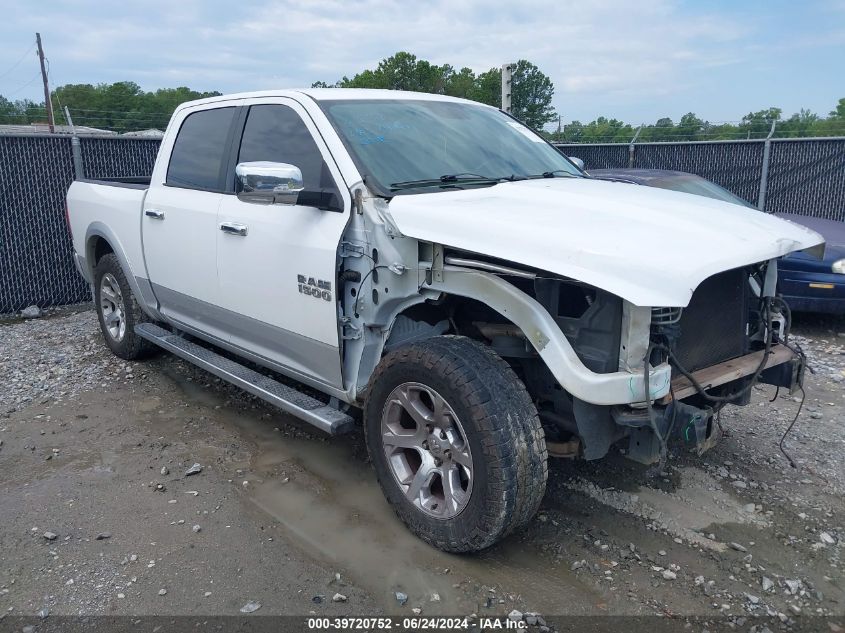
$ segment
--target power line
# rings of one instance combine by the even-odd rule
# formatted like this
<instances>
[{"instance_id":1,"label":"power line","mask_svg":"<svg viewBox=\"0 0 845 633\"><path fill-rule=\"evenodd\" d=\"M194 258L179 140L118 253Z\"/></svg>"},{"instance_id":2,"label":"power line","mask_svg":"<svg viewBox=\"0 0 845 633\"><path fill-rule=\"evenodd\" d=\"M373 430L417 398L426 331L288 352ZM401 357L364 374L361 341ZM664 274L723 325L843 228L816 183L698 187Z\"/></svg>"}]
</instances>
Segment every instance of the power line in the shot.
<instances>
[{"instance_id":1,"label":"power line","mask_svg":"<svg viewBox=\"0 0 845 633\"><path fill-rule=\"evenodd\" d=\"M33 44L30 47L19 60L8 69L0 75L0 79L6 76L16 69L20 64L26 57L26 56L30 54L35 47L35 44Z\"/></svg>"},{"instance_id":2,"label":"power line","mask_svg":"<svg viewBox=\"0 0 845 633\"><path fill-rule=\"evenodd\" d=\"M133 114L148 115L152 115L171 116L172 112L164 111L127 111L105 110L82 109L78 108L74 108L74 112L87 112L111 114L122 114L129 115Z\"/></svg>"},{"instance_id":3,"label":"power line","mask_svg":"<svg viewBox=\"0 0 845 633\"><path fill-rule=\"evenodd\" d=\"M169 118L171 114L164 114L160 115L156 114L140 114L136 115L120 113L121 112L97 114L89 114L78 110L69 105L73 112L82 117L96 119L118 118L127 119L154 119Z\"/></svg>"},{"instance_id":4,"label":"power line","mask_svg":"<svg viewBox=\"0 0 845 633\"><path fill-rule=\"evenodd\" d=\"M90 117L78 116L74 114L75 120L82 122L94 123L98 122L123 126L134 123L159 123L163 121L163 119L146 119L142 118L126 119L93 118Z\"/></svg>"},{"instance_id":5,"label":"power line","mask_svg":"<svg viewBox=\"0 0 845 633\"><path fill-rule=\"evenodd\" d=\"M61 115L67 119L67 116L61 102L58 92L52 91L50 94L50 98L52 99L54 95L59 106L59 111L63 114ZM47 73L48 83L51 79L51 66L49 60L50 59L46 59ZM66 119L64 123L69 123ZM52 102L51 105L52 108Z\"/></svg>"},{"instance_id":6,"label":"power line","mask_svg":"<svg viewBox=\"0 0 845 633\"><path fill-rule=\"evenodd\" d=\"M79 110L71 107L71 110L77 119L84 120L109 121L113 120L117 123L125 123L131 121L169 121L171 113L154 114L138 116L134 116L128 113L116 111L100 115L93 115L85 114L83 110ZM46 115L47 111L46 107L40 106L31 106L24 109L28 113L38 113Z\"/></svg>"},{"instance_id":7,"label":"power line","mask_svg":"<svg viewBox=\"0 0 845 633\"><path fill-rule=\"evenodd\" d=\"M669 129L662 131L652 128L644 128L641 142L649 142L649 136L656 138L666 138L693 137L697 139L715 137L722 138L746 138L750 132L756 139L763 138L768 134L768 130L758 129L760 130L743 129L731 131L727 130L707 132L697 131L689 132L682 130ZM790 135L800 132L804 135L813 136L824 135L832 131L845 131L845 123L828 121L821 130L805 129L792 129L785 125L775 131L774 138L782 138L786 135ZM590 142L618 140L617 142L630 143L631 130L622 129L608 132L604 134L589 134L582 135L589 138ZM564 134L564 138L568 135Z\"/></svg>"},{"instance_id":8,"label":"power line","mask_svg":"<svg viewBox=\"0 0 845 633\"><path fill-rule=\"evenodd\" d=\"M6 94L7 98L8 97L15 95L19 93L26 88L36 81L40 76L40 70L32 79L20 87L16 90Z\"/></svg>"},{"instance_id":9,"label":"power line","mask_svg":"<svg viewBox=\"0 0 845 633\"><path fill-rule=\"evenodd\" d=\"M138 117L126 119L112 119L108 117L93 117L81 115L76 115L72 109L75 119L89 121L113 121L118 124L124 124L132 122L139 122L160 121L164 120L163 118L143 117ZM10 118L16 118L25 114L42 116L46 116L46 112L44 108L22 108L19 114L1 114L0 117Z\"/></svg>"}]
</instances>

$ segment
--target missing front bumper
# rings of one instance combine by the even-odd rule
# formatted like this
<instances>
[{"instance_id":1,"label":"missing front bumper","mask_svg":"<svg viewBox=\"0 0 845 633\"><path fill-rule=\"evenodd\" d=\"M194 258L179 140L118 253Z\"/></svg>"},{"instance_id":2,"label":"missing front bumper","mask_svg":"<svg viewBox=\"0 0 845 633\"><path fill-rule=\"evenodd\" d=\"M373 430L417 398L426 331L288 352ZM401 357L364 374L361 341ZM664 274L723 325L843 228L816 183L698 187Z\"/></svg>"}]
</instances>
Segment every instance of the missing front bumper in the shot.
<instances>
[{"instance_id":1,"label":"missing front bumper","mask_svg":"<svg viewBox=\"0 0 845 633\"><path fill-rule=\"evenodd\" d=\"M755 373L764 355L764 349L692 372L692 376L705 390L730 384ZM765 384L771 384L792 389L800 382L803 372L803 362L791 349L782 344L775 344L771 348L759 381ZM683 400L698 393L697 387L685 376L677 376L671 383L674 400ZM668 404L673 399L671 394L661 399L661 404Z\"/></svg>"},{"instance_id":2,"label":"missing front bumper","mask_svg":"<svg viewBox=\"0 0 845 633\"><path fill-rule=\"evenodd\" d=\"M656 402L651 410L651 419L647 408L615 407L611 412L616 424L629 428L627 457L638 462L649 464L659 461L661 444L654 428L672 444L678 444L701 455L717 443L715 411L699 393L699 389L688 378L681 376L672 380L672 394ZM724 395L740 391L759 367L764 355L763 350L693 372L692 376L701 388ZM806 364L800 356L784 345L779 344L772 346L759 378L759 382L793 390L802 383ZM747 396L738 396L734 404L747 404Z\"/></svg>"},{"instance_id":3,"label":"missing front bumper","mask_svg":"<svg viewBox=\"0 0 845 633\"><path fill-rule=\"evenodd\" d=\"M714 410L709 407L697 407L679 401L675 401L664 407L653 407L652 412L654 424L670 445L679 445L700 455L716 444ZM646 464L651 464L659 461L661 448L660 440L654 431L647 411L637 411L617 409L613 412L615 421L619 424L630 428L626 456L635 461Z\"/></svg>"}]
</instances>

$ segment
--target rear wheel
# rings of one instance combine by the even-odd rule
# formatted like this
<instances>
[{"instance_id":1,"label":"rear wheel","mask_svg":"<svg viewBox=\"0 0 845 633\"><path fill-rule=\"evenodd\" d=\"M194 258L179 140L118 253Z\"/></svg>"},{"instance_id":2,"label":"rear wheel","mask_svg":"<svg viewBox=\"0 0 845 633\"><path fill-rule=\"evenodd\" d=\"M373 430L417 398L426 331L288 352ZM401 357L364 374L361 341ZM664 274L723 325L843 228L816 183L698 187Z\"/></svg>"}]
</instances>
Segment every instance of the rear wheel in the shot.
<instances>
[{"instance_id":1,"label":"rear wheel","mask_svg":"<svg viewBox=\"0 0 845 633\"><path fill-rule=\"evenodd\" d=\"M399 517L417 536L446 551L463 552L483 550L528 521L535 514L546 488L546 452L543 431L529 395L509 366L488 348L468 338L437 337L396 350L384 358L373 375L365 407L365 429L368 448L381 487Z\"/></svg>"},{"instance_id":2,"label":"rear wheel","mask_svg":"<svg viewBox=\"0 0 845 633\"><path fill-rule=\"evenodd\" d=\"M99 322L105 343L115 355L126 360L134 360L149 355L156 349L154 345L137 335L134 330L135 325L150 320L141 308L133 294L117 257L112 253L108 253L99 260L94 271L94 296Z\"/></svg>"}]
</instances>

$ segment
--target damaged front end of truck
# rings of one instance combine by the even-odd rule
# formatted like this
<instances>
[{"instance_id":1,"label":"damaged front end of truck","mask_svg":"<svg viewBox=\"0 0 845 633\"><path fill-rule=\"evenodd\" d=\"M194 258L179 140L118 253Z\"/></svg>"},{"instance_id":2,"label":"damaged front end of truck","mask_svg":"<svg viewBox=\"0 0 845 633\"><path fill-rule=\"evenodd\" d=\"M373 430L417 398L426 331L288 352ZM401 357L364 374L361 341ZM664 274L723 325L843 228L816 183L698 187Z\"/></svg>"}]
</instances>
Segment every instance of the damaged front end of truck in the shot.
<instances>
[{"instance_id":1,"label":"damaged front end of truck","mask_svg":"<svg viewBox=\"0 0 845 633\"><path fill-rule=\"evenodd\" d=\"M626 456L648 465L664 458L670 443L701 454L716 443L720 435L719 412L727 405L749 405L754 384L767 384L792 392L802 384L806 362L803 352L790 338L791 315L788 305L775 294L777 259L760 264L729 270L706 279L695 291L688 306L684 308L651 308L648 335L648 346L643 357L644 368L669 363L671 370L669 393L663 397L632 405L612 407L610 413L612 420L627 435Z\"/></svg>"},{"instance_id":2,"label":"damaged front end of truck","mask_svg":"<svg viewBox=\"0 0 845 633\"><path fill-rule=\"evenodd\" d=\"M387 347L401 344L405 336L452 334L482 340L511 365L529 392L545 429L549 455L602 459L615 444L631 459L648 464L661 460L673 444L702 454L719 439L719 413L726 405L748 405L755 384L767 384L790 391L800 387L806 364L802 351L790 337L791 316L788 305L777 294L777 258L801 250L818 257L825 250L822 237L802 227L758 212L697 196L574 178L508 183L485 189L446 192L433 196L397 196L382 208L394 229L392 243L409 238L419 243L417 258L419 301L397 315L402 327L385 331Z\"/></svg>"},{"instance_id":3,"label":"damaged front end of truck","mask_svg":"<svg viewBox=\"0 0 845 633\"><path fill-rule=\"evenodd\" d=\"M417 306L407 315L422 322L441 323L445 331L482 340L512 365L531 395L544 426L550 456L601 459L616 444L629 459L650 465L665 458L670 445L701 454L718 441L719 413L724 406L749 404L754 384L768 384L791 391L800 386L806 364L802 351L789 337L791 316L787 305L775 293L777 259L712 275L696 288L686 308L639 307L604 290L553 274L527 271L445 248L442 268L434 264L421 281L423 287L445 290L438 300ZM493 278L513 289L510 298L498 297L499 289ZM559 362L568 345L573 356L564 369ZM551 318L544 323L540 310ZM553 340L559 332L562 341Z\"/></svg>"}]
</instances>

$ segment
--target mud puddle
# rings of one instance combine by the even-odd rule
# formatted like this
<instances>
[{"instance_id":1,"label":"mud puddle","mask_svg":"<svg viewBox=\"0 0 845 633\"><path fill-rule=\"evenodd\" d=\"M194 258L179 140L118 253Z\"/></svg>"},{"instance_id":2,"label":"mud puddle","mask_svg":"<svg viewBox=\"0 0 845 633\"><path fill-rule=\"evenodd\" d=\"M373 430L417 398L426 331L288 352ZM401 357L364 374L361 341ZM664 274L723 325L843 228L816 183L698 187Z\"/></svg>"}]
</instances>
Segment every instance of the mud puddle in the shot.
<instances>
[{"instance_id":1,"label":"mud puddle","mask_svg":"<svg viewBox=\"0 0 845 633\"><path fill-rule=\"evenodd\" d=\"M360 432L339 438L327 438L271 408L262 406L247 411L224 407L215 412L215 419L240 439L255 447L248 462L234 459L228 465L250 482L246 487L234 479L251 505L277 522L286 537L315 558L335 566L342 575L370 591L388 613L407 614L411 607L421 607L426 612L461 614L507 613L514 605L540 612L582 614L602 613L609 609L608 600L599 590L580 581L569 569L552 562L539 550L513 537L479 555L453 555L434 549L412 535L388 506L368 461ZM162 371L181 389L189 406L220 407L227 402L226 394L200 377L189 381L180 369ZM636 606L621 602L612 609L636 614ZM396 601L395 592L405 593L409 598L405 606Z\"/></svg>"},{"instance_id":2,"label":"mud puddle","mask_svg":"<svg viewBox=\"0 0 845 633\"><path fill-rule=\"evenodd\" d=\"M644 519L674 536L707 549L722 551L726 549L726 543L708 538L713 526L729 523L749 524L759 528L769 527L769 522L752 511L746 511L743 504L725 491L714 478L704 471L695 467L679 468L679 483L675 491L669 492L645 485L635 486L628 485L626 491L614 487L602 488L591 481L576 476L563 484L566 489L582 493L595 500L618 511Z\"/></svg>"}]
</instances>

